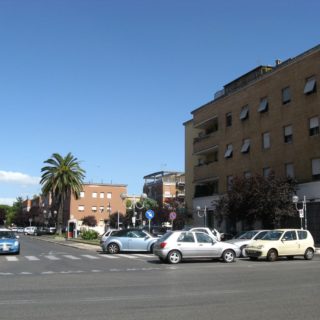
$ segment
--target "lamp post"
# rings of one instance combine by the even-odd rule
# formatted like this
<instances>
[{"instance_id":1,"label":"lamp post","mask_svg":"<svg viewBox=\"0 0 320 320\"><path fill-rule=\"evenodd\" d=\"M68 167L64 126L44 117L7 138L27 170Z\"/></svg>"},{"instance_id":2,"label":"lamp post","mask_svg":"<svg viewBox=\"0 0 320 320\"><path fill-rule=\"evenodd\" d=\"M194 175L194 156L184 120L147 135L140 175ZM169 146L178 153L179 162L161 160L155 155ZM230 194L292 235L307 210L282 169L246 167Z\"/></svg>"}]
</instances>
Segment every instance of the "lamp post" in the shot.
<instances>
[{"instance_id":1,"label":"lamp post","mask_svg":"<svg viewBox=\"0 0 320 320\"><path fill-rule=\"evenodd\" d=\"M137 212L135 211L136 207L139 211L140 210L144 208L144 202L146 198L147 200L147 194L143 193L142 193L140 197L141 200L142 198L142 204L140 207L137 205L136 198L137 196L134 195L132 196L133 200L131 206L127 208L133 210L133 214L132 221L133 227L135 227L137 218ZM121 197L122 201L125 201L128 197L129 196L125 193L121 193L120 195L120 199ZM140 220L142 220L142 216L141 214Z\"/></svg>"},{"instance_id":2,"label":"lamp post","mask_svg":"<svg viewBox=\"0 0 320 320\"><path fill-rule=\"evenodd\" d=\"M201 218L203 217L204 219L204 227L206 227L206 222L207 210L207 206L204 206L204 207L203 211L200 206L197 206L196 208L198 217Z\"/></svg>"},{"instance_id":3,"label":"lamp post","mask_svg":"<svg viewBox=\"0 0 320 320\"><path fill-rule=\"evenodd\" d=\"M306 196L303 197L302 206L302 207L300 210L298 207L299 197L295 195L295 196L292 197L292 201L295 205L296 210L300 213L299 214L301 221L301 229L303 229L303 224L302 220L304 217L305 221L305 228L307 231L307 218L306 201Z\"/></svg>"}]
</instances>

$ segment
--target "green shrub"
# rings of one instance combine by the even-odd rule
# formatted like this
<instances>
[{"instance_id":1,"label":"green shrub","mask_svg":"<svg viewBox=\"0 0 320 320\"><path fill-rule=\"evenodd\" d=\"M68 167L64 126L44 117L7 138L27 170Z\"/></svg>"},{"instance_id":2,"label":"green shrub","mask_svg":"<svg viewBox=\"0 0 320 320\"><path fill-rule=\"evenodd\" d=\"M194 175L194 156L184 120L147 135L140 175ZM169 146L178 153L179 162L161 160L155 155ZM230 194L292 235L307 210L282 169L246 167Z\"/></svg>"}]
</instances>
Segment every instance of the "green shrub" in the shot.
<instances>
[{"instance_id":1,"label":"green shrub","mask_svg":"<svg viewBox=\"0 0 320 320\"><path fill-rule=\"evenodd\" d=\"M97 232L93 230L84 230L86 231L82 231L81 234L82 239L87 240L93 240L98 238L98 232Z\"/></svg>"}]
</instances>

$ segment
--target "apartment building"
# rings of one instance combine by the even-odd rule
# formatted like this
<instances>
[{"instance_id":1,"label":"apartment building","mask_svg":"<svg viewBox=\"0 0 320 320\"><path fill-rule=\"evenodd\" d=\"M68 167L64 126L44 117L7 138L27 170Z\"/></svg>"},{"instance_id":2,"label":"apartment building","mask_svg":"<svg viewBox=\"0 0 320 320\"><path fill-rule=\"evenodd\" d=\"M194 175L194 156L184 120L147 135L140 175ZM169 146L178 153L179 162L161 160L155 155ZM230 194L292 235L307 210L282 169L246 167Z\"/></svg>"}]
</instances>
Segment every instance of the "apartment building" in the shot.
<instances>
[{"instance_id":1,"label":"apartment building","mask_svg":"<svg viewBox=\"0 0 320 320\"><path fill-rule=\"evenodd\" d=\"M110 215L118 212L121 214L126 214L126 209L125 202L121 199L120 195L127 192L127 186L123 184L95 184L85 183L78 199L72 196L68 205L69 211L69 219L72 219L76 221L78 226L81 226L83 219L88 216L93 216L97 219L98 228L104 229L105 225L109 223Z\"/></svg>"},{"instance_id":2,"label":"apartment building","mask_svg":"<svg viewBox=\"0 0 320 320\"><path fill-rule=\"evenodd\" d=\"M213 211L215 201L228 190L235 176L246 177L255 174L268 175L272 169L277 176L293 176L299 183L298 195L301 200L306 195L309 229L319 237L320 213L320 95L318 87L320 80L320 45L282 63L277 59L275 66L260 66L225 85L223 89L216 93L213 100L191 112L192 118L185 123L185 164L187 192L186 199L187 210L193 213L195 222L201 224L203 219L199 219L195 208L199 206L206 210L208 223L213 227L214 222Z\"/></svg>"},{"instance_id":3,"label":"apartment building","mask_svg":"<svg viewBox=\"0 0 320 320\"><path fill-rule=\"evenodd\" d=\"M181 172L165 171L161 171L152 173L144 177L145 182L144 184L143 191L147 194L148 198L154 199L158 204L160 209L164 207L167 203L171 203L173 201L177 201L182 204L184 203L185 199L185 174Z\"/></svg>"}]
</instances>

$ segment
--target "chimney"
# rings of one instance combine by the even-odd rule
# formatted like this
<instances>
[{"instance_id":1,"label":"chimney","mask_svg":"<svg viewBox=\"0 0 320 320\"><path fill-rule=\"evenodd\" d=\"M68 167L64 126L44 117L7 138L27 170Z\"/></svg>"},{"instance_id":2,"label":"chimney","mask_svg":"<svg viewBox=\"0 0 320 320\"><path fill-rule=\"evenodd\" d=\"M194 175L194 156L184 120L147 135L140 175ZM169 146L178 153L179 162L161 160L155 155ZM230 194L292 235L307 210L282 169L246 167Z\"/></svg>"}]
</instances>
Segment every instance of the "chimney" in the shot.
<instances>
[{"instance_id":1,"label":"chimney","mask_svg":"<svg viewBox=\"0 0 320 320\"><path fill-rule=\"evenodd\" d=\"M276 67L277 66L281 64L281 60L280 59L276 59L275 62Z\"/></svg>"}]
</instances>

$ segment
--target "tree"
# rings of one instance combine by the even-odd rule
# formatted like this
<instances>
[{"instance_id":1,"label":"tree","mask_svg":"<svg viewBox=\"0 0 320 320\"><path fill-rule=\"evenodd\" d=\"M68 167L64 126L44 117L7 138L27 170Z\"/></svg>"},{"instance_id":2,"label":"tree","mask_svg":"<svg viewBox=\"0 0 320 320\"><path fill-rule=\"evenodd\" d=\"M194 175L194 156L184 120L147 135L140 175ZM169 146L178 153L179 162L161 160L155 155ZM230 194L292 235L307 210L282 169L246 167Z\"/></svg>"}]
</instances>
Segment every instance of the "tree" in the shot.
<instances>
[{"instance_id":1,"label":"tree","mask_svg":"<svg viewBox=\"0 0 320 320\"><path fill-rule=\"evenodd\" d=\"M97 221L95 216L93 215L89 215L91 216L87 216L83 218L83 224L88 226L91 227L95 227L97 225Z\"/></svg>"},{"instance_id":2,"label":"tree","mask_svg":"<svg viewBox=\"0 0 320 320\"><path fill-rule=\"evenodd\" d=\"M57 231L60 235L62 232L62 225L66 223L64 220L64 207L67 199L69 199L72 195L78 200L82 188L83 180L85 176L85 171L80 166L79 160L69 153L64 157L57 153L54 153L51 158L50 158L43 162L48 165L41 168L42 175L41 179L42 191L45 196L51 194L54 207L57 207Z\"/></svg>"},{"instance_id":3,"label":"tree","mask_svg":"<svg viewBox=\"0 0 320 320\"><path fill-rule=\"evenodd\" d=\"M241 178L237 177L233 179L232 187L225 196L221 197L216 206L216 216L221 219L225 218L230 224L231 229L235 230L237 221L243 221L249 228L257 221L261 221L264 228L270 228L279 227L282 225L286 225L290 222L290 217L297 217L296 209L293 207L291 199L296 190L296 184L292 179L282 178L278 178L272 173L266 178L258 175L248 178Z\"/></svg>"}]
</instances>

